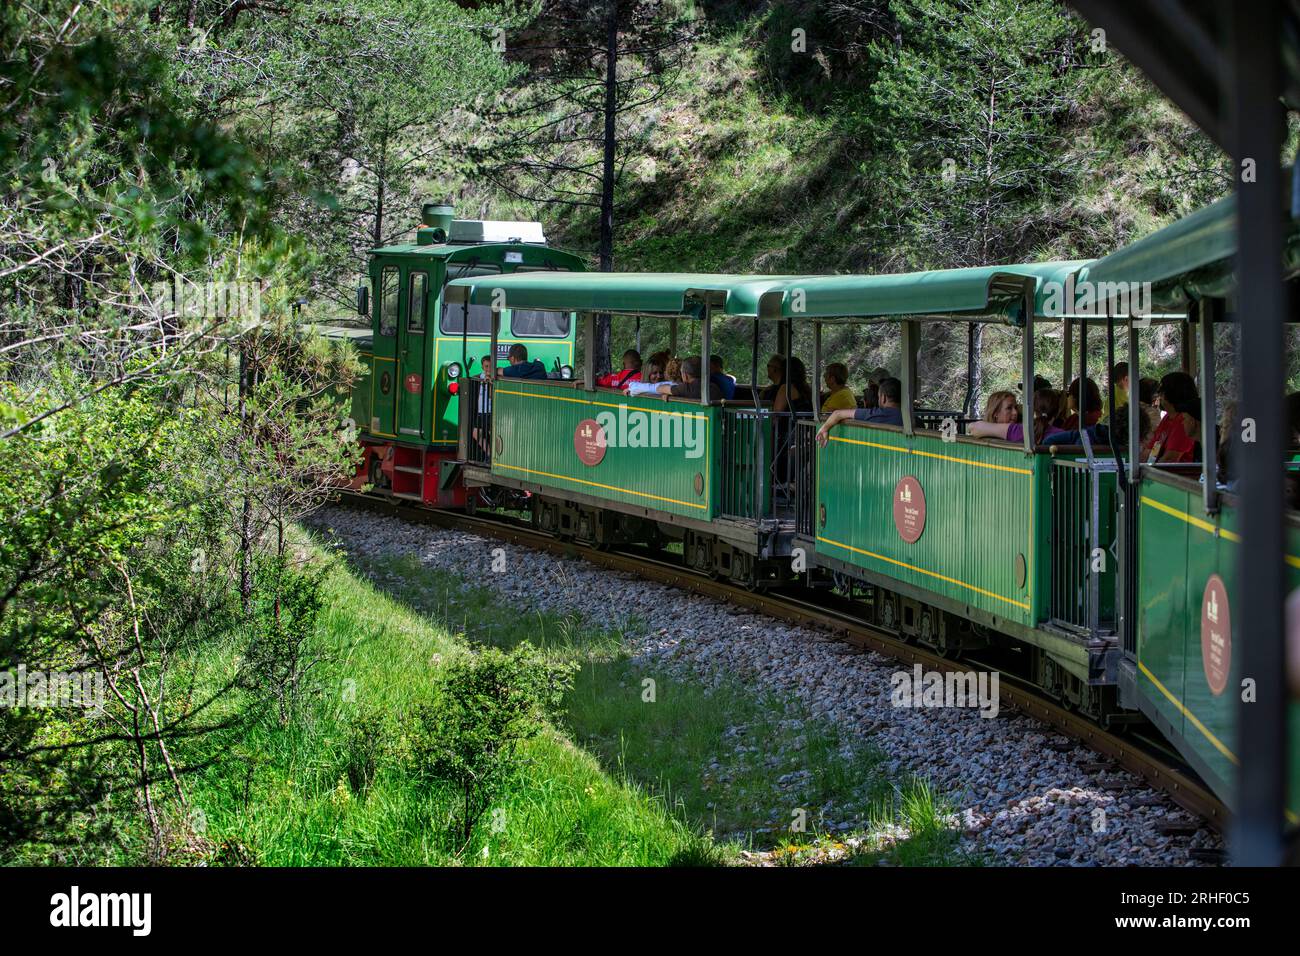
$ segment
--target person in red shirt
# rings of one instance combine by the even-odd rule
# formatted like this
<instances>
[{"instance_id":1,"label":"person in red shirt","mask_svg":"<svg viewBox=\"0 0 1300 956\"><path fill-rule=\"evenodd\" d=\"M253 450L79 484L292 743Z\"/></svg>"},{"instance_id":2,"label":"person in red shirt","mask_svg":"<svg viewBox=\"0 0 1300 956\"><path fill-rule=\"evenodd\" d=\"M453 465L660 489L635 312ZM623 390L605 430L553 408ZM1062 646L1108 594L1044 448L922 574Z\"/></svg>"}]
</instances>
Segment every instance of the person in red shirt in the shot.
<instances>
[{"instance_id":1,"label":"person in red shirt","mask_svg":"<svg viewBox=\"0 0 1300 956\"><path fill-rule=\"evenodd\" d=\"M597 386L622 389L629 383L635 381L640 381L641 376L642 360L639 352L634 349L628 349L623 356L623 369L618 372L612 372L597 378Z\"/></svg>"},{"instance_id":2,"label":"person in red shirt","mask_svg":"<svg viewBox=\"0 0 1300 956\"><path fill-rule=\"evenodd\" d=\"M1199 461L1200 399L1194 379L1184 371L1168 373L1161 381L1157 396L1157 404L1166 414L1143 447L1142 456L1149 463L1185 463Z\"/></svg>"},{"instance_id":3,"label":"person in red shirt","mask_svg":"<svg viewBox=\"0 0 1300 956\"><path fill-rule=\"evenodd\" d=\"M1067 431L1078 430L1084 427L1097 425L1102 415L1102 400L1099 388L1091 378L1084 380L1086 410L1084 417L1084 425L1080 425L1080 418L1078 410L1080 381L1077 377L1070 385L1066 398L1067 406L1070 413L1061 425L1062 429Z\"/></svg>"}]
</instances>

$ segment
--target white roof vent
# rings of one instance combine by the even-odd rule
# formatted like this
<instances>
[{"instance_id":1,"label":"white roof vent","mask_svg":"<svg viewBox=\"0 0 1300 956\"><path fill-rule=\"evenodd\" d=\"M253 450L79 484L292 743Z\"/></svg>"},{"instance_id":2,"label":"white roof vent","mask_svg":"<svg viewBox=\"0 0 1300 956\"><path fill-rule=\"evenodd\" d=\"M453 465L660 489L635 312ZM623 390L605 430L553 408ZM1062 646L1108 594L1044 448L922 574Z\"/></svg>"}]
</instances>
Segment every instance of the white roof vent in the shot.
<instances>
[{"instance_id":1,"label":"white roof vent","mask_svg":"<svg viewBox=\"0 0 1300 956\"><path fill-rule=\"evenodd\" d=\"M449 243L496 243L515 242L545 245L546 242L541 224L537 222L524 222L477 220L454 220L449 231Z\"/></svg>"}]
</instances>

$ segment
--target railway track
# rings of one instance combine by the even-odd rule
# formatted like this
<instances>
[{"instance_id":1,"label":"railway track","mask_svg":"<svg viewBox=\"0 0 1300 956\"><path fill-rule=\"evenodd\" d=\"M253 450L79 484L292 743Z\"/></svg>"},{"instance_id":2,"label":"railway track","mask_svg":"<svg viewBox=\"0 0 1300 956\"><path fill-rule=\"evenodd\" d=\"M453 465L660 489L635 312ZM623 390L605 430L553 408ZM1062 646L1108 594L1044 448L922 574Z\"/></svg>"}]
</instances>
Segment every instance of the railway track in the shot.
<instances>
[{"instance_id":1,"label":"railway track","mask_svg":"<svg viewBox=\"0 0 1300 956\"><path fill-rule=\"evenodd\" d=\"M489 512L467 514L434 510L349 491L339 492L339 501L373 512L451 529L486 535L505 542L568 557L576 557L603 568L637 574L653 581L686 590L791 623L815 625L860 648L874 650L907 665L919 664L928 671L965 671L973 662L969 657L945 658L862 622L843 611L827 607L791 590L760 592L715 579L645 553L597 549L540 532L514 518ZM999 696L1019 709L1127 770L1221 833L1228 822L1228 809L1171 750L1139 733L1114 734L1043 695L1034 685L1001 671Z\"/></svg>"}]
</instances>

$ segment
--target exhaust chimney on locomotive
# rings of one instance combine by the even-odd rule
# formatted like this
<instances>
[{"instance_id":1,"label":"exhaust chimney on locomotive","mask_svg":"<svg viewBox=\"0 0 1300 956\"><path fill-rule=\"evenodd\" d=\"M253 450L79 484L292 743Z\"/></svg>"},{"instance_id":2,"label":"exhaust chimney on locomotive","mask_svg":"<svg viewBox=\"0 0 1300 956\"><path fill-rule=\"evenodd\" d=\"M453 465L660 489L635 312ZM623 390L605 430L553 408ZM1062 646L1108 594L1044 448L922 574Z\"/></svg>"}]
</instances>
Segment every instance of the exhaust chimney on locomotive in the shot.
<instances>
[{"instance_id":1,"label":"exhaust chimney on locomotive","mask_svg":"<svg viewBox=\"0 0 1300 956\"><path fill-rule=\"evenodd\" d=\"M422 226L417 230L417 245L430 245L446 242L449 234L454 215L454 206L448 203L427 203L422 206L421 213Z\"/></svg>"}]
</instances>

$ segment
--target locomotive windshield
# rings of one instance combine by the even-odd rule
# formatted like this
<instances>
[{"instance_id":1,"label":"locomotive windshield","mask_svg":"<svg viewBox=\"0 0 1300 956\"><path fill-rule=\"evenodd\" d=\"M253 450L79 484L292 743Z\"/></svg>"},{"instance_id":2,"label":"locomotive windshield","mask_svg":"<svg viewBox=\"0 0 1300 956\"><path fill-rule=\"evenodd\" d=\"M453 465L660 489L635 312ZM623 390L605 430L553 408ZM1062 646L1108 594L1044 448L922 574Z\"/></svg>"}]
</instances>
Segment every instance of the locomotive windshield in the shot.
<instances>
[{"instance_id":1,"label":"locomotive windshield","mask_svg":"<svg viewBox=\"0 0 1300 956\"><path fill-rule=\"evenodd\" d=\"M534 310L516 310L512 312L511 323L512 334L517 337L550 338L564 338L570 333L570 314L565 312Z\"/></svg>"},{"instance_id":2,"label":"locomotive windshield","mask_svg":"<svg viewBox=\"0 0 1300 956\"><path fill-rule=\"evenodd\" d=\"M448 303L444 305L440 329L444 334L461 335L465 333L466 307L465 303ZM490 335L492 313L490 307L485 305L468 305L468 335Z\"/></svg>"}]
</instances>

